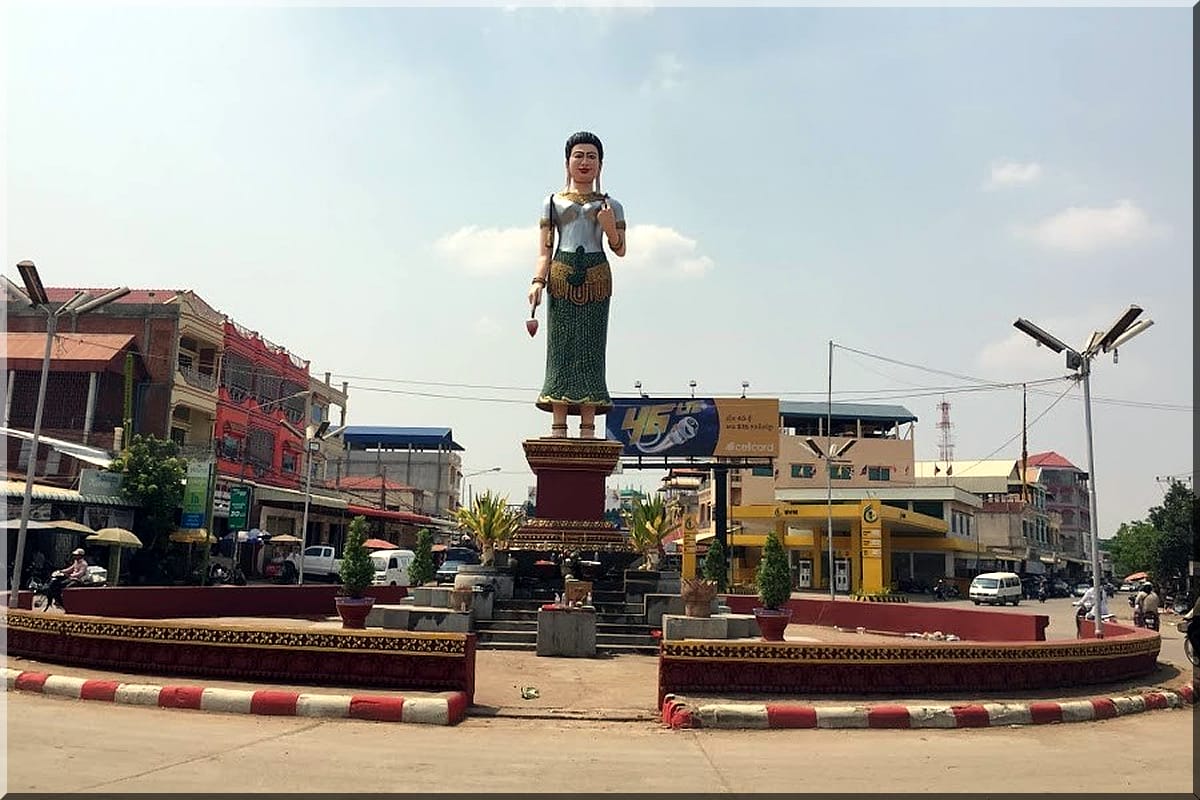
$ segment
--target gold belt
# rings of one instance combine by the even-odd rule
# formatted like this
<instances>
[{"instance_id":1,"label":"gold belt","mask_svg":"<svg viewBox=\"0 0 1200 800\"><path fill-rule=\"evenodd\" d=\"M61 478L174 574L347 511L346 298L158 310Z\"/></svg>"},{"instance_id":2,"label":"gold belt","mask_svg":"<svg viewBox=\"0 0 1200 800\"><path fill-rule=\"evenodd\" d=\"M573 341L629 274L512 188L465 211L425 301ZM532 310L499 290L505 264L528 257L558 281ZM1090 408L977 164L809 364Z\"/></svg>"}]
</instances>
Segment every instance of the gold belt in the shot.
<instances>
[{"instance_id":1,"label":"gold belt","mask_svg":"<svg viewBox=\"0 0 1200 800\"><path fill-rule=\"evenodd\" d=\"M568 278L579 273L576 269L560 261L552 261L547 289L550 295L557 299L566 299L578 306L611 298L612 288L612 280L610 267L607 261L587 268L582 283L573 282Z\"/></svg>"}]
</instances>

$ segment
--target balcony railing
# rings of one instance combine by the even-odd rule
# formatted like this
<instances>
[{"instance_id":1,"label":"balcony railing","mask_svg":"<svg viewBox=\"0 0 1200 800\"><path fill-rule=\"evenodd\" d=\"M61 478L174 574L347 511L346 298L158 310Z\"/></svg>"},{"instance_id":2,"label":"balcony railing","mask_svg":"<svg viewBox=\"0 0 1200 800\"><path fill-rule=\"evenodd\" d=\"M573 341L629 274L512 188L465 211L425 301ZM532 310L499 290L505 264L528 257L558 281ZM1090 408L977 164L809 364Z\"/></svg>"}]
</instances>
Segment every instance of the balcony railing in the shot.
<instances>
[{"instance_id":1,"label":"balcony railing","mask_svg":"<svg viewBox=\"0 0 1200 800\"><path fill-rule=\"evenodd\" d=\"M193 367L185 367L181 365L177 367L179 374L189 386L208 392L215 392L217 383L214 375L200 372Z\"/></svg>"}]
</instances>

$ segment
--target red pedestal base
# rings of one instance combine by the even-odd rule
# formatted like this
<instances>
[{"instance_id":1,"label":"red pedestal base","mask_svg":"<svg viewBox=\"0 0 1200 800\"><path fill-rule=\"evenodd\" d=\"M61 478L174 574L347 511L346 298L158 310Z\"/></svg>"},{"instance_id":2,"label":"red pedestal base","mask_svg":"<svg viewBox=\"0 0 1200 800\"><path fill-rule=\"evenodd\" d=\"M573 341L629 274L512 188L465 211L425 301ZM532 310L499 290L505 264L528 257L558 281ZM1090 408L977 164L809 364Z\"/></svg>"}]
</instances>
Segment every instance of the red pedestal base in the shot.
<instances>
[{"instance_id":1,"label":"red pedestal base","mask_svg":"<svg viewBox=\"0 0 1200 800\"><path fill-rule=\"evenodd\" d=\"M628 546L622 532L604 519L605 479L616 466L622 448L619 443L605 440L548 438L523 441L527 461L537 477L537 516L521 527L510 542L510 550L627 550Z\"/></svg>"}]
</instances>

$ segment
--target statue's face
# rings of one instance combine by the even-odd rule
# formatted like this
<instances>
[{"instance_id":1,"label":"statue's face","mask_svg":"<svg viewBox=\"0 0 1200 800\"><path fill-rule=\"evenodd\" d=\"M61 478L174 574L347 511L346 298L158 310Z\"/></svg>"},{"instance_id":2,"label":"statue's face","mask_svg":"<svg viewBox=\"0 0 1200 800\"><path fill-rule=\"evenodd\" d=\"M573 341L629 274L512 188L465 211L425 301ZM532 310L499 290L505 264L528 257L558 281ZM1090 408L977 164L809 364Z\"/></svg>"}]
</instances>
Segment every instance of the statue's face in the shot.
<instances>
[{"instance_id":1,"label":"statue's face","mask_svg":"<svg viewBox=\"0 0 1200 800\"><path fill-rule=\"evenodd\" d=\"M590 183L599 175L601 164L597 148L590 144L582 144L573 146L568 161L568 169L570 177L577 183Z\"/></svg>"}]
</instances>

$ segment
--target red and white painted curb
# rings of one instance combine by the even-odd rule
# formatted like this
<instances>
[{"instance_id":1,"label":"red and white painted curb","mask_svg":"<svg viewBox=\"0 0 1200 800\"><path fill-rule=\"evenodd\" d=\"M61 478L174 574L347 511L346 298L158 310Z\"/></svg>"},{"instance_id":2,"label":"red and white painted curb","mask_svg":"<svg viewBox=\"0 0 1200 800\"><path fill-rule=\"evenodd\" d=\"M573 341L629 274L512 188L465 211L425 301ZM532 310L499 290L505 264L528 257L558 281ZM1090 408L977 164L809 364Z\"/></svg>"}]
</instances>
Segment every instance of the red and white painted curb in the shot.
<instances>
[{"instance_id":1,"label":"red and white painted curb","mask_svg":"<svg viewBox=\"0 0 1200 800\"><path fill-rule=\"evenodd\" d=\"M1073 701L1054 701L1023 703L978 703L958 705L909 705L893 704L830 706L815 706L790 703L710 703L693 706L673 695L667 695L662 706L662 722L674 728L767 729L798 728L844 729L849 728L966 728L1040 724L1100 720L1156 709L1177 708L1194 704L1195 686L1189 683L1172 689L1161 689L1136 695L1092 698Z\"/></svg>"},{"instance_id":2,"label":"red and white painted curb","mask_svg":"<svg viewBox=\"0 0 1200 800\"><path fill-rule=\"evenodd\" d=\"M4 668L7 690L32 692L84 700L104 701L124 704L230 713L325 718L343 718L378 721L440 725L455 725L465 718L468 704L465 692L452 692L440 697L416 698L391 695L323 694L269 689L246 690L192 686L163 686L83 678Z\"/></svg>"}]
</instances>

